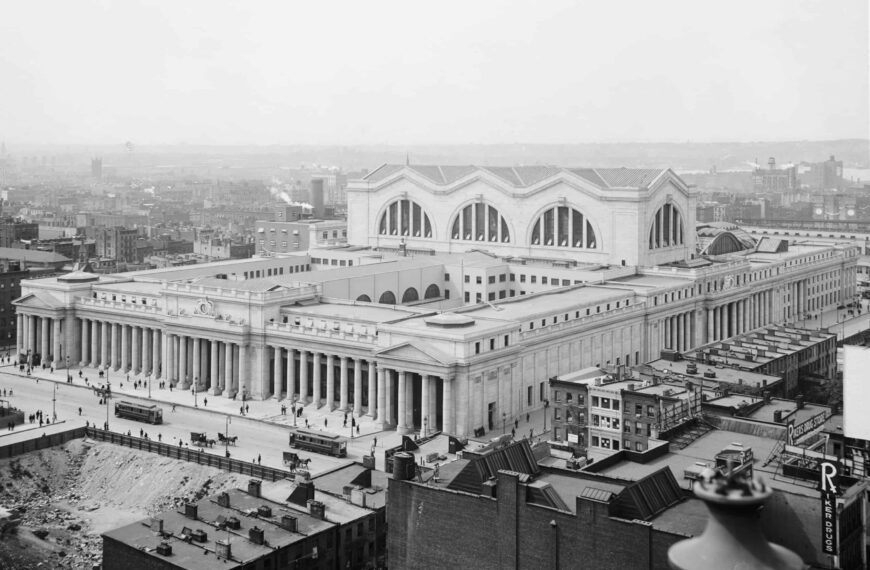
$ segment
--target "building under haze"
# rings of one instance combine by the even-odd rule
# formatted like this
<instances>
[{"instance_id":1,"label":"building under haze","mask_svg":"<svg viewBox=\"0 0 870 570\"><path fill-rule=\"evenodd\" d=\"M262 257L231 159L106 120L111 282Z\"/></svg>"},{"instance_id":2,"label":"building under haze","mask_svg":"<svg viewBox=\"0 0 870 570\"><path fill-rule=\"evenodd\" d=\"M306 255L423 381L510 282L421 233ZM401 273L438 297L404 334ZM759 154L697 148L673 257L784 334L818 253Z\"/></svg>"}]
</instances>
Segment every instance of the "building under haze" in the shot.
<instances>
[{"instance_id":1,"label":"building under haze","mask_svg":"<svg viewBox=\"0 0 870 570\"><path fill-rule=\"evenodd\" d=\"M348 246L322 247L308 252L111 275L77 274L24 282L18 301L18 350L47 354L56 365L103 367L228 397L299 399L307 405L371 415L383 426L405 432L487 433L502 421L545 405L548 378L588 367L629 366L657 358L663 348L686 351L767 325L785 322L850 301L855 295L858 248L848 244L802 242L798 245L769 237L758 242L724 238L716 256L701 256L694 225L695 195L671 170L383 166L348 188Z\"/></svg>"}]
</instances>

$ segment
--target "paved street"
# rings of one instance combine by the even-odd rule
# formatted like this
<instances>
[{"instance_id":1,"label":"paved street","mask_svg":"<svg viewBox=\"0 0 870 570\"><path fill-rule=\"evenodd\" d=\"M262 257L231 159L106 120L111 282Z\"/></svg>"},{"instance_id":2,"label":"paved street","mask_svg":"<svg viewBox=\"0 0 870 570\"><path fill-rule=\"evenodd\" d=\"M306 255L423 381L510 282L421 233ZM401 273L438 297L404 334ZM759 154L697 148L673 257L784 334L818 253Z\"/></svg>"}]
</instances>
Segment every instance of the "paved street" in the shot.
<instances>
[{"instance_id":1,"label":"paved street","mask_svg":"<svg viewBox=\"0 0 870 570\"><path fill-rule=\"evenodd\" d=\"M237 446L228 446L232 457L249 461L261 455L263 465L282 468L282 452L291 450L288 444L289 431L294 424L289 402L273 400L245 402L245 416L240 414L242 402L200 392L194 397L190 391L162 389L152 386L150 398L146 379L109 372L112 394L111 406L114 400L151 401L163 407L164 424L157 426L115 417L113 408L109 409L108 421L112 431L138 435L140 428L155 440L159 433L164 442L189 444L191 431L206 432L212 439L229 427L229 434L238 436ZM20 373L17 366L5 365L0 368L0 390L12 390L14 395L9 400L27 416L41 409L45 418L51 418L54 408L58 420L65 422L62 428L54 426L42 429L60 430L87 422L102 427L107 420L106 407L100 403L91 386L100 384L97 369L85 368L71 370L73 383L66 383L66 370L35 370L31 376ZM357 417L360 433L348 442L348 459L338 459L314 453L298 452L302 457L312 457L310 468L313 476L351 461L361 461L363 455L370 453L373 440L377 438L376 467L383 469L383 449L400 444L401 436L394 430L381 431L369 416ZM318 410L308 404L296 422L301 428L307 419L311 428L350 437L350 427L342 428L345 413L337 411L327 413L325 407ZM530 413L528 423L526 417L506 418L504 429L509 433L515 419L518 423L517 436L527 435L532 428L538 436L544 427L544 413L543 409ZM39 428L38 424L26 424L12 432L0 431L0 441L24 429ZM502 434L500 425L482 440ZM206 452L224 454L224 447L216 447ZM137 389L132 384L139 379L146 385ZM281 414L281 404L287 405L286 415Z\"/></svg>"}]
</instances>

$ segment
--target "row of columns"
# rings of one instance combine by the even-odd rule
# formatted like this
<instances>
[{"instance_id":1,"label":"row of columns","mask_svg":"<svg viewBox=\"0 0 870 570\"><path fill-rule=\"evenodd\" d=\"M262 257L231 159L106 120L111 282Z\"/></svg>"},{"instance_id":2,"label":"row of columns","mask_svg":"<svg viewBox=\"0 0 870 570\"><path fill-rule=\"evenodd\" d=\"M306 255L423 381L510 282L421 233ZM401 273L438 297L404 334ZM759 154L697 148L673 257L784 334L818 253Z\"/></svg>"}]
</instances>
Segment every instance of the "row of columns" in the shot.
<instances>
[{"instance_id":1,"label":"row of columns","mask_svg":"<svg viewBox=\"0 0 870 570\"><path fill-rule=\"evenodd\" d=\"M17 334L16 345L19 353L40 354L42 362L57 367L61 366L64 360L62 341L64 332L63 327L64 319L42 316L22 314L18 313L17 318Z\"/></svg>"},{"instance_id":2,"label":"row of columns","mask_svg":"<svg viewBox=\"0 0 870 570\"><path fill-rule=\"evenodd\" d=\"M707 310L707 342L720 341L733 336L743 334L753 329L767 324L776 320L774 317L773 294L771 290L754 293L745 299L730 302Z\"/></svg>"},{"instance_id":3,"label":"row of columns","mask_svg":"<svg viewBox=\"0 0 870 570\"><path fill-rule=\"evenodd\" d=\"M126 373L153 375L154 379L164 378L161 339L164 333L160 329L82 318L79 323L80 355L80 366L87 366Z\"/></svg>"},{"instance_id":4,"label":"row of columns","mask_svg":"<svg viewBox=\"0 0 870 570\"><path fill-rule=\"evenodd\" d=\"M682 313L664 318L664 343L666 347L682 352L687 351L695 346L696 325L695 320L695 311L687 311Z\"/></svg>"}]
</instances>

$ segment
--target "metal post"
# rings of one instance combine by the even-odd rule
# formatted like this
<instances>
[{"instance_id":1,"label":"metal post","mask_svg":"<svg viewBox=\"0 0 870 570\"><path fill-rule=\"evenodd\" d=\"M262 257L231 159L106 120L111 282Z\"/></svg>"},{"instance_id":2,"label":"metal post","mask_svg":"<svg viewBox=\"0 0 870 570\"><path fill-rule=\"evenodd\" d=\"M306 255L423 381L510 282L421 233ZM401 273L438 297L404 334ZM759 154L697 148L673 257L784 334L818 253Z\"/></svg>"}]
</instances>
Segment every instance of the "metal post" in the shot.
<instances>
[{"instance_id":1,"label":"metal post","mask_svg":"<svg viewBox=\"0 0 870 570\"><path fill-rule=\"evenodd\" d=\"M148 394L149 400L151 397L151 374L150 374L147 376L148 380Z\"/></svg>"},{"instance_id":2,"label":"metal post","mask_svg":"<svg viewBox=\"0 0 870 570\"><path fill-rule=\"evenodd\" d=\"M108 375L108 369L106 372L106 377L107 387L105 391L104 401L106 406L106 431L108 431L109 425L109 411L110 383Z\"/></svg>"},{"instance_id":3,"label":"metal post","mask_svg":"<svg viewBox=\"0 0 870 570\"><path fill-rule=\"evenodd\" d=\"M52 421L55 422L57 417L56 414L56 399L57 383L54 383L53 396L52 400L53 404L53 408Z\"/></svg>"},{"instance_id":4,"label":"metal post","mask_svg":"<svg viewBox=\"0 0 870 570\"><path fill-rule=\"evenodd\" d=\"M506 412L502 412L503 424L503 434L506 434Z\"/></svg>"},{"instance_id":5,"label":"metal post","mask_svg":"<svg viewBox=\"0 0 870 570\"><path fill-rule=\"evenodd\" d=\"M231 418L228 414L226 417L225 430L225 457L229 457L228 449L229 435L228 428L228 424L231 423Z\"/></svg>"},{"instance_id":6,"label":"metal post","mask_svg":"<svg viewBox=\"0 0 870 570\"><path fill-rule=\"evenodd\" d=\"M292 411L293 417L294 423L293 421L293 426L296 427L297 416L296 409L297 395L294 394L292 402Z\"/></svg>"},{"instance_id":7,"label":"metal post","mask_svg":"<svg viewBox=\"0 0 870 570\"><path fill-rule=\"evenodd\" d=\"M549 400L544 400L544 425L543 430L544 434L547 431L546 426L547 420L547 416L549 404Z\"/></svg>"},{"instance_id":8,"label":"metal post","mask_svg":"<svg viewBox=\"0 0 870 570\"><path fill-rule=\"evenodd\" d=\"M197 400L198 390L197 391L198 385L198 377L195 377L193 386L195 401L195 408L198 408L198 404Z\"/></svg>"}]
</instances>

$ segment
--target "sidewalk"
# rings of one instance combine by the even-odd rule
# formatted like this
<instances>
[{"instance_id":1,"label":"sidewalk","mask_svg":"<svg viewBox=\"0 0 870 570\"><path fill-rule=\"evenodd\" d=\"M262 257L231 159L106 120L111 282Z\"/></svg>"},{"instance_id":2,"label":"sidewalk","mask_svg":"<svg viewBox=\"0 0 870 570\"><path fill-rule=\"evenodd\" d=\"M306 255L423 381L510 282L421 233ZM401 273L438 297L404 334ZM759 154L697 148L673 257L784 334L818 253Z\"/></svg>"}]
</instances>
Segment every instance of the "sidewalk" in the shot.
<instances>
[{"instance_id":1,"label":"sidewalk","mask_svg":"<svg viewBox=\"0 0 870 570\"><path fill-rule=\"evenodd\" d=\"M159 388L160 381L152 380L150 394L145 376L109 371L108 376L100 380L98 369L71 367L72 384L67 384L67 369L55 369L52 373L49 369L35 368L29 375L20 372L18 365L4 364L0 369L23 378L37 378L91 391L95 386L99 388L109 382L113 400L134 399L153 402L164 407L164 419L171 413L172 406L191 408L204 412L246 420L263 422L290 427L295 426L290 400L248 400L243 403L239 397L234 400L200 391L195 396L189 391L165 388ZM296 418L296 427L306 428L306 419L310 429L327 432L350 438L352 412L347 413L347 427L342 427L346 413L336 410L329 413L324 405L317 410L313 404L308 404L300 417ZM353 438L383 434L387 437L395 431L383 432L370 416L356 417L359 434L354 429ZM281 414L281 405L286 405L286 415ZM133 387L136 381L141 382L138 388ZM94 394L95 400L100 398ZM245 409L242 415L242 405Z\"/></svg>"}]
</instances>

